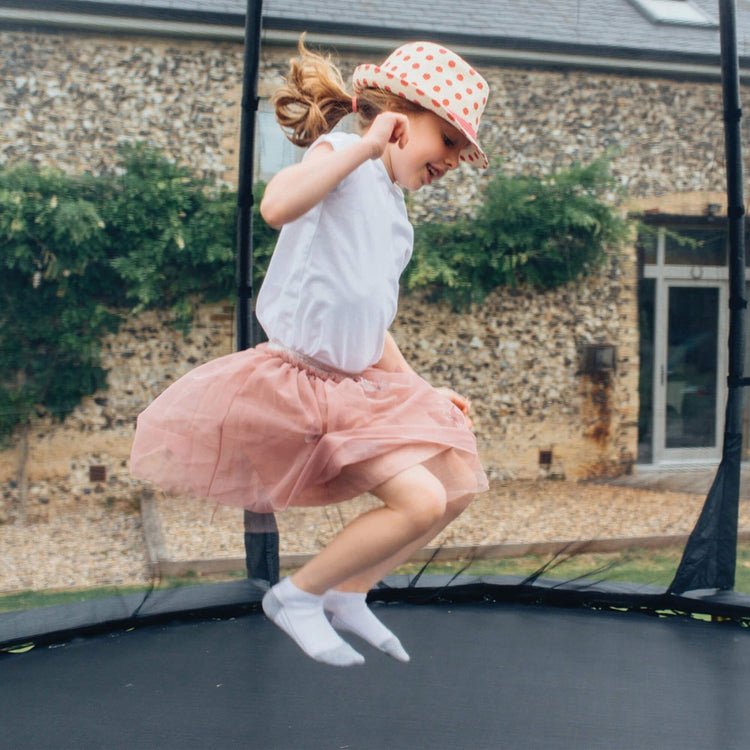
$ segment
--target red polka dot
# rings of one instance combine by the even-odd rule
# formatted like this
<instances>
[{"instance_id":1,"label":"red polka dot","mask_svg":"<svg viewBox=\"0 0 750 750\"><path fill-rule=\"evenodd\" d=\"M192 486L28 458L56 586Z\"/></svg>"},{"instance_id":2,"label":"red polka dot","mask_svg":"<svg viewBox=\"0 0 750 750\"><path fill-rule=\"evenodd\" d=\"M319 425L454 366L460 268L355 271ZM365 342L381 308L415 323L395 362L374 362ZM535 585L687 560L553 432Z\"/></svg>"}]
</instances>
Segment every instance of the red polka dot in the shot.
<instances>
[{"instance_id":1,"label":"red polka dot","mask_svg":"<svg viewBox=\"0 0 750 750\"><path fill-rule=\"evenodd\" d=\"M441 107L440 102L434 99L432 99L432 104L436 107Z\"/></svg>"},{"instance_id":2,"label":"red polka dot","mask_svg":"<svg viewBox=\"0 0 750 750\"><path fill-rule=\"evenodd\" d=\"M482 88L483 90L483 84L481 82L477 82L477 88L481 90Z\"/></svg>"},{"instance_id":3,"label":"red polka dot","mask_svg":"<svg viewBox=\"0 0 750 750\"><path fill-rule=\"evenodd\" d=\"M434 58L434 56L432 55L426 55L426 60L433 60Z\"/></svg>"},{"instance_id":4,"label":"red polka dot","mask_svg":"<svg viewBox=\"0 0 750 750\"><path fill-rule=\"evenodd\" d=\"M406 73L402 73L400 76L401 82L403 85L408 85L408 83L405 79L407 75Z\"/></svg>"},{"instance_id":5,"label":"red polka dot","mask_svg":"<svg viewBox=\"0 0 750 750\"><path fill-rule=\"evenodd\" d=\"M443 48L439 48L438 50L439 54L446 54L447 52L447 50Z\"/></svg>"},{"instance_id":6,"label":"red polka dot","mask_svg":"<svg viewBox=\"0 0 750 750\"><path fill-rule=\"evenodd\" d=\"M412 66L413 69L418 69L420 66L420 64L418 63L413 63Z\"/></svg>"},{"instance_id":7,"label":"red polka dot","mask_svg":"<svg viewBox=\"0 0 750 750\"><path fill-rule=\"evenodd\" d=\"M436 66L436 71L442 73L443 71L443 67L441 66Z\"/></svg>"},{"instance_id":8,"label":"red polka dot","mask_svg":"<svg viewBox=\"0 0 750 750\"><path fill-rule=\"evenodd\" d=\"M462 97L461 93L457 92L455 95L455 98L459 100L463 98Z\"/></svg>"},{"instance_id":9,"label":"red polka dot","mask_svg":"<svg viewBox=\"0 0 750 750\"><path fill-rule=\"evenodd\" d=\"M439 85L435 85L434 87L433 85L433 91L438 92L440 91L440 87Z\"/></svg>"},{"instance_id":10,"label":"red polka dot","mask_svg":"<svg viewBox=\"0 0 750 750\"><path fill-rule=\"evenodd\" d=\"M423 96L422 97L426 95L424 91L418 88L416 88L416 92L419 96Z\"/></svg>"},{"instance_id":11,"label":"red polka dot","mask_svg":"<svg viewBox=\"0 0 750 750\"><path fill-rule=\"evenodd\" d=\"M390 93L392 90L390 86L385 86L384 89L385 90Z\"/></svg>"},{"instance_id":12,"label":"red polka dot","mask_svg":"<svg viewBox=\"0 0 750 750\"><path fill-rule=\"evenodd\" d=\"M450 60L448 64L450 68L451 67L455 67L456 66L456 62L454 60Z\"/></svg>"},{"instance_id":13,"label":"red polka dot","mask_svg":"<svg viewBox=\"0 0 750 750\"><path fill-rule=\"evenodd\" d=\"M424 47L422 46L420 46L416 48L416 51L420 52L424 50Z\"/></svg>"},{"instance_id":14,"label":"red polka dot","mask_svg":"<svg viewBox=\"0 0 750 750\"><path fill-rule=\"evenodd\" d=\"M469 109L465 107L463 109L463 113L466 115L470 114L469 113Z\"/></svg>"},{"instance_id":15,"label":"red polka dot","mask_svg":"<svg viewBox=\"0 0 750 750\"><path fill-rule=\"evenodd\" d=\"M471 95L473 93L471 88L467 88L466 91L467 94Z\"/></svg>"},{"instance_id":16,"label":"red polka dot","mask_svg":"<svg viewBox=\"0 0 750 750\"><path fill-rule=\"evenodd\" d=\"M428 73L424 73L423 76L423 77L425 80L429 80L431 77L432 76Z\"/></svg>"},{"instance_id":17,"label":"red polka dot","mask_svg":"<svg viewBox=\"0 0 750 750\"><path fill-rule=\"evenodd\" d=\"M472 69L469 69L469 74L473 76L476 75L476 71Z\"/></svg>"},{"instance_id":18,"label":"red polka dot","mask_svg":"<svg viewBox=\"0 0 750 750\"><path fill-rule=\"evenodd\" d=\"M407 55L403 57L404 61L407 61L411 59L411 56L409 55Z\"/></svg>"},{"instance_id":19,"label":"red polka dot","mask_svg":"<svg viewBox=\"0 0 750 750\"><path fill-rule=\"evenodd\" d=\"M476 101L474 104L474 109L477 110L479 109L479 105Z\"/></svg>"},{"instance_id":20,"label":"red polka dot","mask_svg":"<svg viewBox=\"0 0 750 750\"><path fill-rule=\"evenodd\" d=\"M391 73L386 73L386 77L389 79L394 79L394 75Z\"/></svg>"},{"instance_id":21,"label":"red polka dot","mask_svg":"<svg viewBox=\"0 0 750 750\"><path fill-rule=\"evenodd\" d=\"M453 84L454 83L450 80L446 80L445 82L447 86L452 86Z\"/></svg>"},{"instance_id":22,"label":"red polka dot","mask_svg":"<svg viewBox=\"0 0 750 750\"><path fill-rule=\"evenodd\" d=\"M403 98L406 98L406 96L404 92L400 91L398 95Z\"/></svg>"},{"instance_id":23,"label":"red polka dot","mask_svg":"<svg viewBox=\"0 0 750 750\"><path fill-rule=\"evenodd\" d=\"M464 77L461 73L457 74L457 80L462 81L464 80Z\"/></svg>"},{"instance_id":24,"label":"red polka dot","mask_svg":"<svg viewBox=\"0 0 750 750\"><path fill-rule=\"evenodd\" d=\"M448 106L450 105L450 101L447 99L443 99L442 104L447 107Z\"/></svg>"}]
</instances>

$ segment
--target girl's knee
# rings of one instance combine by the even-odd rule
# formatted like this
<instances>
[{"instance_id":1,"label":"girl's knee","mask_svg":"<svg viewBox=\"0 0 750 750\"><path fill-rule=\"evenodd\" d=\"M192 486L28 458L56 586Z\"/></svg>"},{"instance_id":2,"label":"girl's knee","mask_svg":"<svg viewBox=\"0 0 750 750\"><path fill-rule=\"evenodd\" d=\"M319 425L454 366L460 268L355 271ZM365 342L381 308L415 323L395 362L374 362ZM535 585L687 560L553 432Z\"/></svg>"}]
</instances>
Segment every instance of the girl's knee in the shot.
<instances>
[{"instance_id":1,"label":"girl's knee","mask_svg":"<svg viewBox=\"0 0 750 750\"><path fill-rule=\"evenodd\" d=\"M439 483L435 483L430 486L423 486L419 492L415 492L408 506L407 512L411 520L420 531L426 531L442 519L445 515L448 504L444 488Z\"/></svg>"},{"instance_id":2,"label":"girl's knee","mask_svg":"<svg viewBox=\"0 0 750 750\"><path fill-rule=\"evenodd\" d=\"M373 491L387 506L403 515L417 533L424 533L445 518L448 505L448 499L445 487L434 475L423 466L418 465L393 478Z\"/></svg>"},{"instance_id":3,"label":"girl's knee","mask_svg":"<svg viewBox=\"0 0 750 750\"><path fill-rule=\"evenodd\" d=\"M426 531L440 521L445 515L448 502L445 488L433 475L422 467L421 466L400 489L399 497L396 501L388 503L391 507L399 510L405 514L416 531L421 533Z\"/></svg>"}]
</instances>

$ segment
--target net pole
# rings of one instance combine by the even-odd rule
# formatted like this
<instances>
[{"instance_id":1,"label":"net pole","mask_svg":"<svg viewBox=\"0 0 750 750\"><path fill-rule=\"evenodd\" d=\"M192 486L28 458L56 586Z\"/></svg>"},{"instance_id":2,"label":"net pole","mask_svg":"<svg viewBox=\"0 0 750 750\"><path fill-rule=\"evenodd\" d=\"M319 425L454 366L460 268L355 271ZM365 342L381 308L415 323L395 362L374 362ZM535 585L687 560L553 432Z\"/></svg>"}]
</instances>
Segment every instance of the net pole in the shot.
<instances>
[{"instance_id":1,"label":"net pole","mask_svg":"<svg viewBox=\"0 0 750 750\"><path fill-rule=\"evenodd\" d=\"M693 590L712 588L731 591L735 585L742 440L742 387L747 384L743 374L745 351L745 295L744 204L742 178L741 122L739 71L736 31L736 0L719 0L722 82L726 164L729 291L728 390L722 459L698 521L689 538L669 592L678 594Z\"/></svg>"},{"instance_id":2,"label":"net pole","mask_svg":"<svg viewBox=\"0 0 750 750\"><path fill-rule=\"evenodd\" d=\"M262 17L262 0L248 0L246 12L238 180L237 205L237 350L242 351L257 344L257 328L253 308L253 236L252 232L254 155L256 116L258 105L258 76L260 56ZM244 539L248 577L275 583L279 577L279 542L277 525L273 514L260 514L244 511Z\"/></svg>"},{"instance_id":3,"label":"net pole","mask_svg":"<svg viewBox=\"0 0 750 750\"><path fill-rule=\"evenodd\" d=\"M727 184L729 256L730 316L729 324L728 395L726 419L726 433L731 434L742 434L742 385L745 354L745 276L744 219L743 174L741 138L741 117L739 71L736 35L736 0L720 0L721 45Z\"/></svg>"}]
</instances>

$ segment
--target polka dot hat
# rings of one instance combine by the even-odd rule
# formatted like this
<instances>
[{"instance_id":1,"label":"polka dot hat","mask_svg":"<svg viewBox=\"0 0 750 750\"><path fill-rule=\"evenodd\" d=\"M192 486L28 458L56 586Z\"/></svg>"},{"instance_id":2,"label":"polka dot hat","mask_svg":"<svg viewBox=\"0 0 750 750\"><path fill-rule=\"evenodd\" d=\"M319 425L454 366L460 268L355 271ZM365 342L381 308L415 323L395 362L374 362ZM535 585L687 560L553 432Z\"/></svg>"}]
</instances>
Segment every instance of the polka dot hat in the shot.
<instances>
[{"instance_id":1,"label":"polka dot hat","mask_svg":"<svg viewBox=\"0 0 750 750\"><path fill-rule=\"evenodd\" d=\"M428 42L414 42L399 47L380 66L368 64L358 66L352 75L355 94L366 88L377 88L399 95L435 113L459 129L471 143L461 151L460 159L481 168L488 167L488 159L479 146L477 138L478 125L489 95L489 87L483 77L459 56L443 46Z\"/></svg>"}]
</instances>

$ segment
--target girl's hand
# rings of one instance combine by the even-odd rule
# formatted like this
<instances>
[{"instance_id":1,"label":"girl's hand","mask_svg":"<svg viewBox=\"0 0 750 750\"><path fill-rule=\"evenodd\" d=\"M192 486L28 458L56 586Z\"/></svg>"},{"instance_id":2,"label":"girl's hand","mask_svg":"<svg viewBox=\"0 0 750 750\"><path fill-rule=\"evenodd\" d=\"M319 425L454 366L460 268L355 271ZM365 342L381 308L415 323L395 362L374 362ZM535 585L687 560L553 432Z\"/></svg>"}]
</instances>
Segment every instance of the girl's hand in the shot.
<instances>
[{"instance_id":1,"label":"girl's hand","mask_svg":"<svg viewBox=\"0 0 750 750\"><path fill-rule=\"evenodd\" d=\"M405 114L391 111L384 111L377 116L363 136L363 140L371 146L373 154L371 158L376 159L381 157L389 143L398 144L399 148L403 148L409 140L409 120Z\"/></svg>"},{"instance_id":2,"label":"girl's hand","mask_svg":"<svg viewBox=\"0 0 750 750\"><path fill-rule=\"evenodd\" d=\"M438 387L436 390L454 404L462 413L467 426L471 430L473 423L469 416L470 406L471 406L470 401L460 394L450 388L444 387Z\"/></svg>"}]
</instances>

